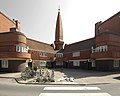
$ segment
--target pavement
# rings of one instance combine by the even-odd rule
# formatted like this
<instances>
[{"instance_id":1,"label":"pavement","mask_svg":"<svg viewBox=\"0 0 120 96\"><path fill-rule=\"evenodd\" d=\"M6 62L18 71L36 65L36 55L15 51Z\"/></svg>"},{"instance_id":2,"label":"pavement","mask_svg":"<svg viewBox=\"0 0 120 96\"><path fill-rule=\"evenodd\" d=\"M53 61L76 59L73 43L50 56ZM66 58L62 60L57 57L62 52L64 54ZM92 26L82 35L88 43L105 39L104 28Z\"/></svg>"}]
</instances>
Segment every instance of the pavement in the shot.
<instances>
[{"instance_id":1,"label":"pavement","mask_svg":"<svg viewBox=\"0 0 120 96\"><path fill-rule=\"evenodd\" d=\"M15 79L15 78L19 77L21 73L20 72L18 73L1 73L0 71L0 83L9 83L7 84L12 83L17 83Z\"/></svg>"},{"instance_id":2,"label":"pavement","mask_svg":"<svg viewBox=\"0 0 120 96\"><path fill-rule=\"evenodd\" d=\"M73 69L54 69L55 78L55 82L44 83L47 84L81 84L85 85L94 84L103 84L120 83L120 71L116 72L107 72L95 71L89 70ZM30 79L25 81L23 80L19 80L14 78L19 78L21 74L22 73L0 73L0 83L14 83L27 84L31 84L30 81L34 80L35 78ZM74 79L74 81L72 82L68 80L70 79L65 79L62 77L66 76L68 78L73 77ZM32 82L32 84L36 84L35 82Z\"/></svg>"},{"instance_id":3,"label":"pavement","mask_svg":"<svg viewBox=\"0 0 120 96\"><path fill-rule=\"evenodd\" d=\"M120 83L120 72L103 72L99 71L87 70L73 69L65 69L61 70L59 69L55 69L55 71L56 77L55 77L56 79L60 78L60 76L66 75L68 77L74 77L74 82L72 83L83 84L101 84L116 83Z\"/></svg>"}]
</instances>

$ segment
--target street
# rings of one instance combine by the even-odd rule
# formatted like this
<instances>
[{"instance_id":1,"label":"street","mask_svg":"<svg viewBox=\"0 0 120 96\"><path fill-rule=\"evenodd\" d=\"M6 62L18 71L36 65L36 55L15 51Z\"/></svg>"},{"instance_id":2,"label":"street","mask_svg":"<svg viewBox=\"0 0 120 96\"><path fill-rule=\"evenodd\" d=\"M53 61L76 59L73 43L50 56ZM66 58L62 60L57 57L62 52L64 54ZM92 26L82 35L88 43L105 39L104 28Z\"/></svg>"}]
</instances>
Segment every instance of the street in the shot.
<instances>
[{"instance_id":1,"label":"street","mask_svg":"<svg viewBox=\"0 0 120 96\"><path fill-rule=\"evenodd\" d=\"M120 96L120 84L109 84L93 85L88 85L84 86L76 85L28 85L12 84L4 84L0 83L0 96L61 96L59 95L64 96L76 96L74 95L79 96Z\"/></svg>"}]
</instances>

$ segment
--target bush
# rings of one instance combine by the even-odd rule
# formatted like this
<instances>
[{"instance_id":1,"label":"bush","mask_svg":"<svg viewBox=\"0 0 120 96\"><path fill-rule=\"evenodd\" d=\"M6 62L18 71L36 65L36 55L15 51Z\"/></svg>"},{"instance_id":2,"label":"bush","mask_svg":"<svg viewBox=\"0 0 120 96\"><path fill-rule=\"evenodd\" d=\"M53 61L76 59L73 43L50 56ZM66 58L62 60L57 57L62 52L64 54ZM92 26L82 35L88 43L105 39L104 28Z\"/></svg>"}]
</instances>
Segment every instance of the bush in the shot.
<instances>
[{"instance_id":1,"label":"bush","mask_svg":"<svg viewBox=\"0 0 120 96\"><path fill-rule=\"evenodd\" d=\"M42 81L39 77L38 79L37 77L36 82L42 82L43 80Z\"/></svg>"}]
</instances>

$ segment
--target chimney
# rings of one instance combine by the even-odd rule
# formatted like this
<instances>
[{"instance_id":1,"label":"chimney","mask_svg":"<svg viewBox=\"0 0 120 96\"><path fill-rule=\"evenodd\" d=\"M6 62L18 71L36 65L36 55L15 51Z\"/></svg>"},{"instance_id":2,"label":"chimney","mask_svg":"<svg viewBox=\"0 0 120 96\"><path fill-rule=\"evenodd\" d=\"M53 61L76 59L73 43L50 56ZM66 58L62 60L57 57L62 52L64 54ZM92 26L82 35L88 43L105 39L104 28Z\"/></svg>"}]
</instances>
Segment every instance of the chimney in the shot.
<instances>
[{"instance_id":1,"label":"chimney","mask_svg":"<svg viewBox=\"0 0 120 96\"><path fill-rule=\"evenodd\" d=\"M100 26L102 23L102 21L98 22L95 24L95 37L99 34L99 30Z\"/></svg>"},{"instance_id":2,"label":"chimney","mask_svg":"<svg viewBox=\"0 0 120 96\"><path fill-rule=\"evenodd\" d=\"M17 20L13 19L14 23L15 21L15 26L18 32L19 30L20 32L20 24L19 20Z\"/></svg>"},{"instance_id":3,"label":"chimney","mask_svg":"<svg viewBox=\"0 0 120 96\"><path fill-rule=\"evenodd\" d=\"M65 50L68 46L66 43L64 46L64 48Z\"/></svg>"},{"instance_id":4,"label":"chimney","mask_svg":"<svg viewBox=\"0 0 120 96\"><path fill-rule=\"evenodd\" d=\"M52 45L50 46L54 48L54 44L50 44Z\"/></svg>"}]
</instances>

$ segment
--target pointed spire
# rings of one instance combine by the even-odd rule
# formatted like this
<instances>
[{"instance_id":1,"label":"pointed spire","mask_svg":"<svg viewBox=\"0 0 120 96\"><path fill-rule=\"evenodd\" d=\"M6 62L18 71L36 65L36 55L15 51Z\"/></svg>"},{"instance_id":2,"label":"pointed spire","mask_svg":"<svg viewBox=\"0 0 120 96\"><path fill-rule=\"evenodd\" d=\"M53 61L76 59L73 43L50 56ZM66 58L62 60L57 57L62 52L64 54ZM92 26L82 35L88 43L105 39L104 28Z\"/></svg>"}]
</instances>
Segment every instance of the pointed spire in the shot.
<instances>
[{"instance_id":1,"label":"pointed spire","mask_svg":"<svg viewBox=\"0 0 120 96\"><path fill-rule=\"evenodd\" d=\"M60 12L60 7L59 5L58 12Z\"/></svg>"},{"instance_id":2,"label":"pointed spire","mask_svg":"<svg viewBox=\"0 0 120 96\"><path fill-rule=\"evenodd\" d=\"M60 6L59 4L58 12L60 12Z\"/></svg>"},{"instance_id":3,"label":"pointed spire","mask_svg":"<svg viewBox=\"0 0 120 96\"><path fill-rule=\"evenodd\" d=\"M60 14L60 7L58 10L58 14L56 24L55 37L55 42L54 40L55 46L55 50L59 50L63 48L63 43L64 45L63 38L63 34L62 21Z\"/></svg>"}]
</instances>

